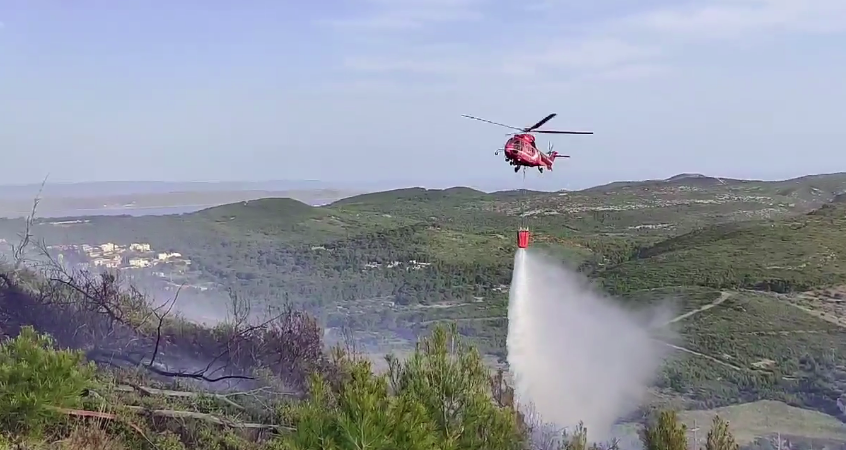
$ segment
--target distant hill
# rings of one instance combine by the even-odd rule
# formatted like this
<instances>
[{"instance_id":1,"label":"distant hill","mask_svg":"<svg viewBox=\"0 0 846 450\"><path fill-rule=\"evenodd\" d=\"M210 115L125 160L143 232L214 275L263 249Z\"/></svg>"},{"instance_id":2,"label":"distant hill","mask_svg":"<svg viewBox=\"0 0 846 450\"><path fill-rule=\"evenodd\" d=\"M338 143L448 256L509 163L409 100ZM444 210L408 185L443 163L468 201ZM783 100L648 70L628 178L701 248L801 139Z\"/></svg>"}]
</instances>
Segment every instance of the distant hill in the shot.
<instances>
[{"instance_id":1,"label":"distant hill","mask_svg":"<svg viewBox=\"0 0 846 450\"><path fill-rule=\"evenodd\" d=\"M417 187L363 194L345 198L334 202L331 206L341 207L347 205L361 204L382 205L389 204L397 201L418 202L440 202L444 201L455 202L462 202L478 200L485 198L489 195L477 190L465 187L458 187L446 189L428 189Z\"/></svg>"},{"instance_id":2,"label":"distant hill","mask_svg":"<svg viewBox=\"0 0 846 450\"><path fill-rule=\"evenodd\" d=\"M751 183L760 182L756 180L743 180L727 178L723 178L708 176L700 174L680 174L664 180L665 182L673 184L685 184L702 186L713 185L729 185Z\"/></svg>"},{"instance_id":3,"label":"distant hill","mask_svg":"<svg viewBox=\"0 0 846 450\"><path fill-rule=\"evenodd\" d=\"M838 262L846 259L846 240L842 239L846 224L846 206L829 207L824 214L816 212L784 220L743 222L708 227L665 240L639 250L629 261L604 269L602 277L622 283L616 286L634 290L676 285L695 285L719 288L742 288L781 292L802 291L818 286L846 282L846 266L842 267Z\"/></svg>"},{"instance_id":4,"label":"distant hill","mask_svg":"<svg viewBox=\"0 0 846 450\"><path fill-rule=\"evenodd\" d=\"M260 198L262 199L251 200L209 208L195 213L195 215L215 220L230 220L239 218L254 219L281 218L290 218L299 219L305 216L320 215L320 209L290 198Z\"/></svg>"},{"instance_id":5,"label":"distant hill","mask_svg":"<svg viewBox=\"0 0 846 450\"><path fill-rule=\"evenodd\" d=\"M722 185L728 187L739 185L745 185L751 188L758 188L767 187L772 189L806 187L832 192L844 189L846 185L846 172L805 176L791 179L770 181L760 180L748 180L716 177L693 173L683 173L661 180L625 181L620 181L589 188L583 191L603 191L628 188L633 189L644 187L666 185Z\"/></svg>"},{"instance_id":6,"label":"distant hill","mask_svg":"<svg viewBox=\"0 0 846 450\"><path fill-rule=\"evenodd\" d=\"M694 173L683 173L668 178L665 180L670 182L688 179L693 179L712 178L702 174Z\"/></svg>"}]
</instances>

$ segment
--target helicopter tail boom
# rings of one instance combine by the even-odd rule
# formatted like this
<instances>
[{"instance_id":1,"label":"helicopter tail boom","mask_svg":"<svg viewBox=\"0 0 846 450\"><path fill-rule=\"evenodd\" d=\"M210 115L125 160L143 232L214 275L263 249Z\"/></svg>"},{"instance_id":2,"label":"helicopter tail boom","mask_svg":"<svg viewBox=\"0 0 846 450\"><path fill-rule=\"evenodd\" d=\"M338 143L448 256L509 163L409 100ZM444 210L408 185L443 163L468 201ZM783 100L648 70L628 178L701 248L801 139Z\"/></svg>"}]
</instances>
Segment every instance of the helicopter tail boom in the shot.
<instances>
[{"instance_id":1,"label":"helicopter tail boom","mask_svg":"<svg viewBox=\"0 0 846 450\"><path fill-rule=\"evenodd\" d=\"M566 155L558 154L558 153L554 151L549 151L546 156L551 159L564 158L570 158L570 155Z\"/></svg>"}]
</instances>

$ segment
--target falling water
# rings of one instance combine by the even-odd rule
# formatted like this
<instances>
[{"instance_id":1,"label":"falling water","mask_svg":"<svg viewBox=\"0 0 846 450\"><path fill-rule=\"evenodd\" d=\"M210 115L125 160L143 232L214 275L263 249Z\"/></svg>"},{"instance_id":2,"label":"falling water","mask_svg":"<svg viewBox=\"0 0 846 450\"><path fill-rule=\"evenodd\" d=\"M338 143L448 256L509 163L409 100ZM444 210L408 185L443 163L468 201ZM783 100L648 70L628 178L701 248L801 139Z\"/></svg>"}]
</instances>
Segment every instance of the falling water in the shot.
<instances>
[{"instance_id":1,"label":"falling water","mask_svg":"<svg viewBox=\"0 0 846 450\"><path fill-rule=\"evenodd\" d=\"M665 346L651 339L648 324L634 313L622 309L605 296L590 287L583 276L567 269L541 254L519 249L515 256L508 312L509 323L507 341L508 361L515 384L516 399L520 405L531 404L544 420L560 427L571 427L582 421L588 428L592 440L608 440L614 422L637 407L663 358ZM669 317L669 311L663 307L661 311L652 311L650 315Z\"/></svg>"}]
</instances>

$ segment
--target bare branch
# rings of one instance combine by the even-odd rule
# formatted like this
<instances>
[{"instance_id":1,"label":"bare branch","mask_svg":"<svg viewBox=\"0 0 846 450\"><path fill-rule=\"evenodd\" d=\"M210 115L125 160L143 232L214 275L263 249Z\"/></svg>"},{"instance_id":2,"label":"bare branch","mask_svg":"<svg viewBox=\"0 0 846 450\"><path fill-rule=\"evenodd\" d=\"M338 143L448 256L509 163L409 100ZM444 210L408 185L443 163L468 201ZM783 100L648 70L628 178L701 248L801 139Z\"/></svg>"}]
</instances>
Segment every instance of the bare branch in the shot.
<instances>
[{"instance_id":1,"label":"bare branch","mask_svg":"<svg viewBox=\"0 0 846 450\"><path fill-rule=\"evenodd\" d=\"M133 365L142 367L146 370L165 377L200 380L212 383L227 380L254 380L255 377L243 375L228 375L217 377L210 377L202 371L194 372L190 373L178 371L170 371L159 368L154 365L143 364L141 360L129 356L124 354L117 354L105 355L103 351L94 349L87 354L88 359L100 364L109 365L114 367L121 368L122 366L115 364L114 360L126 362ZM107 358L100 358L99 355L107 356Z\"/></svg>"},{"instance_id":2,"label":"bare branch","mask_svg":"<svg viewBox=\"0 0 846 450\"><path fill-rule=\"evenodd\" d=\"M230 420L210 414L189 411L169 410L152 410L137 406L122 406L131 411L154 416L176 418L191 418L225 426L230 428L243 429L285 430L294 431L294 428L268 424L239 422Z\"/></svg>"},{"instance_id":3,"label":"bare branch","mask_svg":"<svg viewBox=\"0 0 846 450\"><path fill-rule=\"evenodd\" d=\"M164 321L174 306L184 285L183 283L178 288L167 309L162 315L157 312L159 308L153 309L153 314L158 318L155 345L150 361L147 365L148 367L152 367L158 354L160 346L162 329ZM166 303L161 306L167 305L167 301Z\"/></svg>"},{"instance_id":4,"label":"bare branch","mask_svg":"<svg viewBox=\"0 0 846 450\"><path fill-rule=\"evenodd\" d=\"M57 260L55 252L42 242L39 247L45 257L39 259L42 276L28 291L19 293L24 302L15 302L14 319L10 322L16 325L32 325L41 331L51 333L64 346L83 349L92 361L121 368L131 365L162 377L188 379L213 383L226 380L256 380L255 371L266 370L273 377L266 382L280 381L280 391L292 388L300 393L305 387L308 372L329 370L331 363L323 352L322 331L313 317L295 309L288 303L262 323L255 323L250 303L230 290L231 314L227 324L214 330L183 323L182 331L170 325L178 324L174 309L184 286L180 286L173 298L158 306L151 306L145 296L132 284L125 286L119 280L119 273L105 272L97 274L86 269L76 269ZM199 370L169 367L190 358L192 366L197 358L202 358ZM0 284L13 280L0 279Z\"/></svg>"},{"instance_id":5,"label":"bare branch","mask_svg":"<svg viewBox=\"0 0 846 450\"><path fill-rule=\"evenodd\" d=\"M221 425L231 428L242 429L249 429L279 430L295 431L293 428L276 425L253 423L248 423L233 421L210 414L189 411L167 410L153 410L138 406L123 406L122 408L138 413L161 417L180 418L191 418ZM94 411L60 408L55 408L56 411L71 416L96 418L115 421L121 421L120 417L114 414L98 411ZM143 431L137 425L130 423L126 423L132 428L143 435Z\"/></svg>"},{"instance_id":6,"label":"bare branch","mask_svg":"<svg viewBox=\"0 0 846 450\"><path fill-rule=\"evenodd\" d=\"M252 306L250 302L242 299L233 288L229 287L228 290L228 294L230 302L230 309L229 313L231 313L233 326L236 331L243 325L248 322L251 312Z\"/></svg>"},{"instance_id":7,"label":"bare branch","mask_svg":"<svg viewBox=\"0 0 846 450\"><path fill-rule=\"evenodd\" d=\"M264 330L268 325L282 317L283 313L280 314L260 324L243 329L239 331L236 327L226 343L223 344L224 349L220 352L210 361L202 372L208 372L215 363L225 356L229 355L231 353L232 345L235 341L249 335L254 332L260 330Z\"/></svg>"},{"instance_id":8,"label":"bare branch","mask_svg":"<svg viewBox=\"0 0 846 450\"><path fill-rule=\"evenodd\" d=\"M146 438L146 437L142 429L137 425L131 422L123 420L117 415L100 411L92 411L72 409L62 408L51 408L57 412L71 416L87 418L94 418L115 421L124 423Z\"/></svg>"},{"instance_id":9,"label":"bare branch","mask_svg":"<svg viewBox=\"0 0 846 450\"><path fill-rule=\"evenodd\" d=\"M209 397L220 400L239 410L243 410L246 408L231 400L232 397L245 396L254 396L258 393L264 391L268 388L263 388L247 391L241 391L224 394L201 392L182 391L161 389L135 385L119 385L112 388L116 391L123 392L137 392L146 395L158 395L167 397L186 398ZM284 396L295 396L298 394L291 392L273 392L273 394ZM88 392L92 395L97 394L93 391Z\"/></svg>"},{"instance_id":10,"label":"bare branch","mask_svg":"<svg viewBox=\"0 0 846 450\"><path fill-rule=\"evenodd\" d=\"M49 176L49 174L43 180L35 197L29 215L25 218L24 231L19 234L20 239L17 245L12 244L13 273L16 273L26 261L26 251L33 236L32 231L39 203L40 203L43 190Z\"/></svg>"}]
</instances>

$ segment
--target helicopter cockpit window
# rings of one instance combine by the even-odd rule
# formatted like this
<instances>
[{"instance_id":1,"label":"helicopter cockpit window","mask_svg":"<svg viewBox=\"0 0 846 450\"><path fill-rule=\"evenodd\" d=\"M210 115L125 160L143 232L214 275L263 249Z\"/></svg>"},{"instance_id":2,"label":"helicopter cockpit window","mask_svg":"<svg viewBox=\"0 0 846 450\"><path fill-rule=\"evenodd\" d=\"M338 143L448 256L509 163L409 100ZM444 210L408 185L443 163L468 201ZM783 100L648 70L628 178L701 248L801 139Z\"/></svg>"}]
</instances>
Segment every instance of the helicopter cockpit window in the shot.
<instances>
[{"instance_id":1,"label":"helicopter cockpit window","mask_svg":"<svg viewBox=\"0 0 846 450\"><path fill-rule=\"evenodd\" d=\"M513 149L516 151L521 151L522 149L522 141L519 139L514 139L512 142Z\"/></svg>"}]
</instances>

